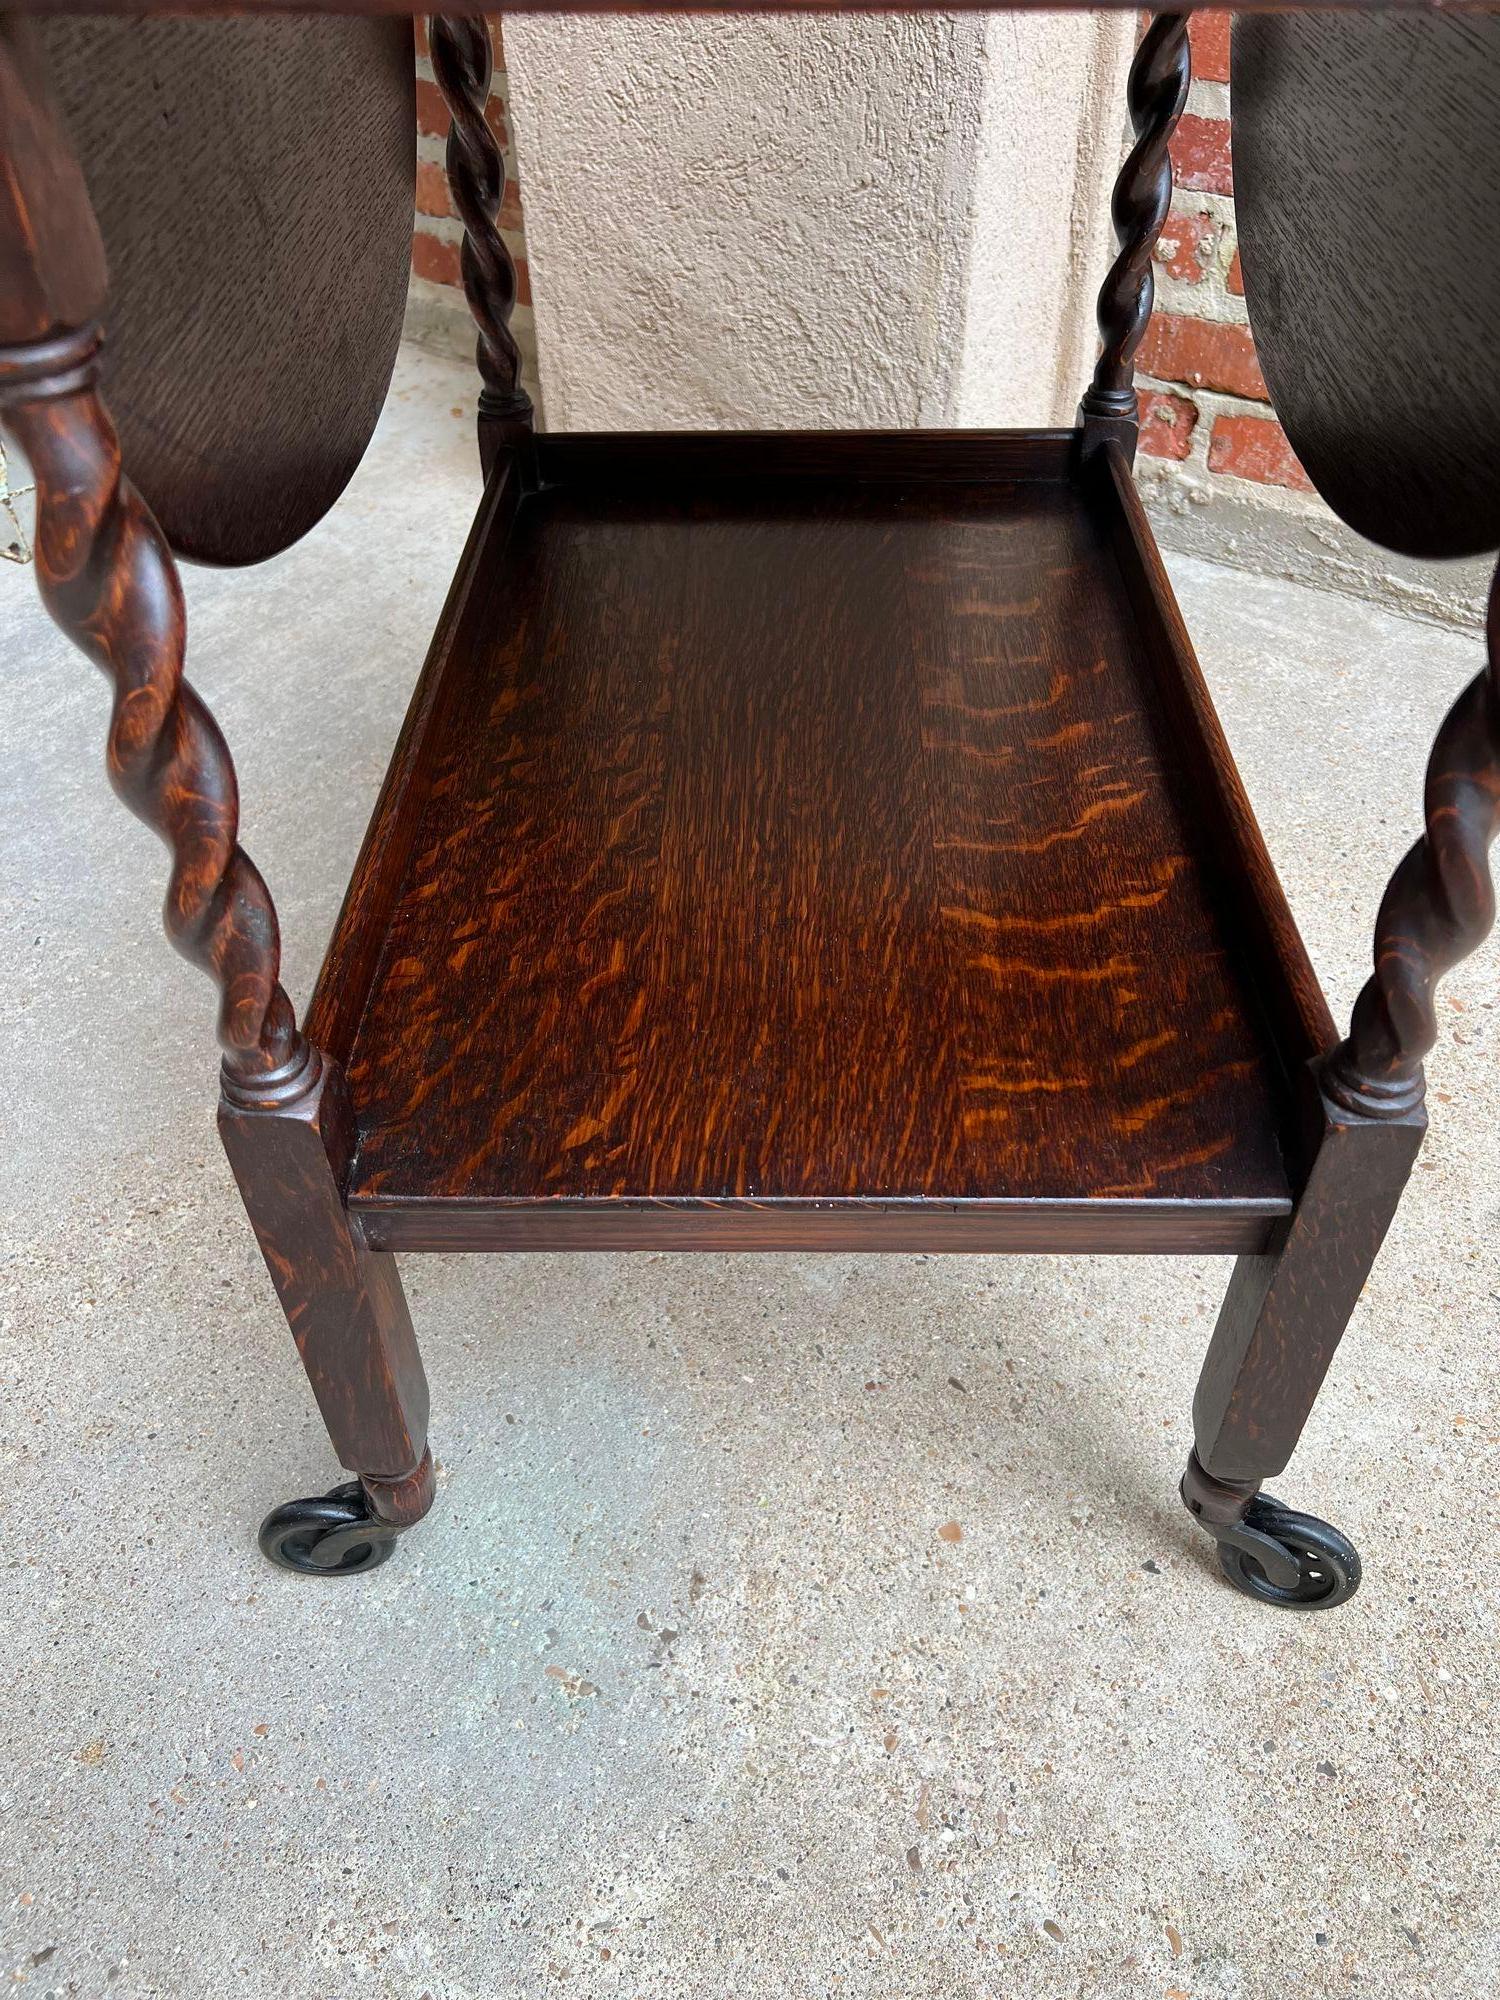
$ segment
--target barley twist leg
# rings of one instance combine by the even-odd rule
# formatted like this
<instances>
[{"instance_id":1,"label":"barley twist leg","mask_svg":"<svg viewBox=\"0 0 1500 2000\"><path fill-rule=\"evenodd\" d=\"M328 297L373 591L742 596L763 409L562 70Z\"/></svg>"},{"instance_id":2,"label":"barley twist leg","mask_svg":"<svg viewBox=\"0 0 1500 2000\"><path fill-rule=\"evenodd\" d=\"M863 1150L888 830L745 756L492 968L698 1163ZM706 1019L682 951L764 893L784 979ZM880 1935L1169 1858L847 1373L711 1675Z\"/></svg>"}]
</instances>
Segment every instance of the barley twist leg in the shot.
<instances>
[{"instance_id":1,"label":"barley twist leg","mask_svg":"<svg viewBox=\"0 0 1500 2000\"><path fill-rule=\"evenodd\" d=\"M162 838L172 857L163 923L176 950L211 976L219 991L218 1033L227 1077L256 1091L291 1083L306 1065L307 1051L279 977L280 943L276 914L264 881L237 841L238 797L234 768L218 726L183 674L185 626L181 587L170 552L148 508L122 474L117 438L97 392L99 330L91 326L22 348L0 351L0 416L32 467L37 489L36 566L42 599L56 624L108 676L114 696L106 755L110 782L131 811Z\"/></svg>"},{"instance_id":2,"label":"barley twist leg","mask_svg":"<svg viewBox=\"0 0 1500 2000\"><path fill-rule=\"evenodd\" d=\"M1163 13L1155 15L1137 50L1130 70L1127 99L1135 140L1115 183L1111 210L1120 250L1101 288L1097 309L1102 348L1079 413L1088 449L1109 438L1133 456L1138 423L1138 404L1133 379L1133 362L1151 315L1154 301L1153 252L1170 208L1173 183L1169 145L1186 100L1191 73L1187 15Z\"/></svg>"},{"instance_id":3,"label":"barley twist leg","mask_svg":"<svg viewBox=\"0 0 1500 2000\"><path fill-rule=\"evenodd\" d=\"M1489 599L1486 626L1487 664L1460 696L1438 730L1424 783L1425 831L1393 873L1376 920L1374 971L1355 1003L1349 1034L1327 1061L1322 1082L1329 1096L1346 1109L1374 1118L1400 1118L1421 1105L1425 1092L1423 1061L1438 1037L1434 995L1441 976L1478 947L1493 926L1497 906L1488 853L1500 830L1500 573L1498 568Z\"/></svg>"},{"instance_id":4,"label":"barley twist leg","mask_svg":"<svg viewBox=\"0 0 1500 2000\"><path fill-rule=\"evenodd\" d=\"M481 454L487 473L496 451L516 442L530 429L533 405L519 382L521 355L510 326L517 293L516 269L497 222L505 190L504 156L485 115L494 65L488 23L483 17L432 17L429 23L429 43L434 75L450 114L446 169L451 195L465 232L460 265L465 294L478 331L477 359L483 385L479 405Z\"/></svg>"}]
</instances>

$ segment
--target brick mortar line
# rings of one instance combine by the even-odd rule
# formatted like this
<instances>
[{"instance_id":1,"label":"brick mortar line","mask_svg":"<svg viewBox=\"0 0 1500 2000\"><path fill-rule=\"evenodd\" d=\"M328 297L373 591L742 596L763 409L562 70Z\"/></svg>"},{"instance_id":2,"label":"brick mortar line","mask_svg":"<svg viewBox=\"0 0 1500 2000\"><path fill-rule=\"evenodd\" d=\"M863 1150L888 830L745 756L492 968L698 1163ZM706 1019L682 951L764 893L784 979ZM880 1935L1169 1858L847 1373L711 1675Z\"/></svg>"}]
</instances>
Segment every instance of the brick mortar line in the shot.
<instances>
[{"instance_id":1,"label":"brick mortar line","mask_svg":"<svg viewBox=\"0 0 1500 2000\"><path fill-rule=\"evenodd\" d=\"M1324 511L1314 495L1271 481L1255 481L1233 473L1212 470L1208 463L1208 452L1216 417L1251 417L1270 424L1278 424L1274 410L1269 404L1206 388L1201 390L1143 373L1137 376L1138 388L1189 402L1198 412L1186 456L1180 459L1163 454L1143 453L1143 458L1182 474L1194 475L1210 490L1231 482L1245 494L1277 494L1292 502L1314 504L1305 511Z\"/></svg>"},{"instance_id":2,"label":"brick mortar line","mask_svg":"<svg viewBox=\"0 0 1500 2000\"><path fill-rule=\"evenodd\" d=\"M1177 276L1158 260L1154 265L1158 308L1183 316L1221 324L1248 324L1244 298L1228 289L1228 273L1238 249L1238 242L1233 197L1175 189L1168 221L1161 232L1165 239L1172 235L1171 215L1194 221L1206 215L1216 231L1215 254L1209 263L1201 266L1203 276L1195 281Z\"/></svg>"},{"instance_id":3,"label":"brick mortar line","mask_svg":"<svg viewBox=\"0 0 1500 2000\"><path fill-rule=\"evenodd\" d=\"M1206 268L1204 278L1196 282L1180 278L1158 265L1155 273L1157 310L1178 317L1196 320L1208 325L1236 326L1249 329L1248 315L1244 298L1229 291L1223 272Z\"/></svg>"},{"instance_id":4,"label":"brick mortar line","mask_svg":"<svg viewBox=\"0 0 1500 2000\"><path fill-rule=\"evenodd\" d=\"M1227 472L1210 472L1188 460L1174 460L1143 455L1143 465L1150 468L1144 475L1143 497L1149 502L1156 490L1185 497L1188 508L1212 507L1215 498L1237 499L1264 518L1313 524L1335 522L1336 518L1316 494Z\"/></svg>"},{"instance_id":5,"label":"brick mortar line","mask_svg":"<svg viewBox=\"0 0 1500 2000\"><path fill-rule=\"evenodd\" d=\"M1230 108L1229 84L1196 79L1192 80L1185 108L1188 113L1208 119L1228 121Z\"/></svg>"},{"instance_id":6,"label":"brick mortar line","mask_svg":"<svg viewBox=\"0 0 1500 2000\"><path fill-rule=\"evenodd\" d=\"M1236 227L1235 201L1233 196L1210 191L1201 191L1174 186L1171 208L1173 212L1207 212L1232 229Z\"/></svg>"}]
</instances>

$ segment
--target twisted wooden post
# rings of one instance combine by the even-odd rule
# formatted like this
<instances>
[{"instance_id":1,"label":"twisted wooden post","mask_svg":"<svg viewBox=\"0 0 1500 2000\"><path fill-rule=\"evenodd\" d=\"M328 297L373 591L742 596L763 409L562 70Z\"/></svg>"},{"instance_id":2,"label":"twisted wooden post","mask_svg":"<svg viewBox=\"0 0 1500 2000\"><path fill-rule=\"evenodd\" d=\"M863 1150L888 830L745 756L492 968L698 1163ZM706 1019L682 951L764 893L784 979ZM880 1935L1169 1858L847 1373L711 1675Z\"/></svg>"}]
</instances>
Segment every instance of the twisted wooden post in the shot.
<instances>
[{"instance_id":1,"label":"twisted wooden post","mask_svg":"<svg viewBox=\"0 0 1500 2000\"><path fill-rule=\"evenodd\" d=\"M1323 1067L1323 1089L1342 1108L1379 1119L1399 1118L1421 1105L1424 1094L1423 1060L1438 1038L1434 996L1440 977L1481 944L1495 920L1496 899L1487 856L1500 828L1500 572L1498 568L1490 592L1486 622L1487 664L1462 693L1438 730L1425 778L1425 834L1396 866L1377 916L1374 972L1355 1002L1349 1034Z\"/></svg>"},{"instance_id":2,"label":"twisted wooden post","mask_svg":"<svg viewBox=\"0 0 1500 2000\"><path fill-rule=\"evenodd\" d=\"M1127 102L1136 140L1115 182L1111 214L1120 250L1099 293L1097 317L1103 346L1079 411L1086 452L1107 440L1117 442L1133 459L1138 429L1138 403L1133 380L1133 360L1148 325L1154 301L1153 252L1169 211L1173 182L1168 146L1186 101L1191 75L1187 14L1165 13L1155 15L1136 52L1129 74Z\"/></svg>"},{"instance_id":3,"label":"twisted wooden post","mask_svg":"<svg viewBox=\"0 0 1500 2000\"><path fill-rule=\"evenodd\" d=\"M213 717L183 677L184 606L173 557L151 513L121 472L118 440L99 396L99 316L108 284L103 252L82 176L49 94L35 42L17 19L0 15L0 422L31 465L36 487L36 569L41 595L57 626L111 679L115 697L107 747L110 780L131 810L163 838L173 858L163 920L172 943L217 983L226 1086L264 1103L296 1092L312 1058L279 980L280 936L271 895L237 840L238 798L233 764Z\"/></svg>"},{"instance_id":4,"label":"twisted wooden post","mask_svg":"<svg viewBox=\"0 0 1500 2000\"><path fill-rule=\"evenodd\" d=\"M518 442L531 428L533 405L519 382L521 355L509 324L517 293L516 269L497 222L505 191L504 156L485 116L494 65L488 23L484 17L432 17L429 22L429 46L434 75L451 117L445 162L451 196L465 231L460 267L466 298L478 330L477 361L483 384L479 401L479 433L482 465L487 476L497 452Z\"/></svg>"},{"instance_id":5,"label":"twisted wooden post","mask_svg":"<svg viewBox=\"0 0 1500 2000\"><path fill-rule=\"evenodd\" d=\"M42 599L56 624L112 681L114 700L107 747L109 781L133 813L161 836L172 856L163 922L174 947L215 981L220 993L218 1029L227 1080L258 1095L294 1082L308 1061L289 999L279 982L280 942L275 908L260 874L237 841L238 797L234 767L216 722L183 675L185 628L181 587L170 552L148 509L121 472L117 439L97 392L99 334L92 326L26 348L0 351L0 415L33 469L36 485L36 569Z\"/></svg>"},{"instance_id":6,"label":"twisted wooden post","mask_svg":"<svg viewBox=\"0 0 1500 2000\"><path fill-rule=\"evenodd\" d=\"M388 1555L394 1536L432 1506L435 1473L426 1442L428 1392L393 1258L369 1248L347 1213L343 1188L355 1141L355 1113L342 1074L301 1034L279 977L280 933L268 889L237 841L238 801L234 766L214 719L183 676L185 606L171 550L150 511L122 473L118 439L99 395L99 319L108 286L104 250L81 170L51 96L35 39L15 16L0 12L0 421L32 465L37 495L36 567L42 598L57 625L110 678L115 696L108 740L108 775L122 799L165 840L173 859L164 920L174 945L218 984L224 1065L219 1120L226 1150L336 1451L360 1480L323 1498L277 1509L262 1528L262 1547L288 1567L326 1571L364 1568Z\"/></svg>"}]
</instances>

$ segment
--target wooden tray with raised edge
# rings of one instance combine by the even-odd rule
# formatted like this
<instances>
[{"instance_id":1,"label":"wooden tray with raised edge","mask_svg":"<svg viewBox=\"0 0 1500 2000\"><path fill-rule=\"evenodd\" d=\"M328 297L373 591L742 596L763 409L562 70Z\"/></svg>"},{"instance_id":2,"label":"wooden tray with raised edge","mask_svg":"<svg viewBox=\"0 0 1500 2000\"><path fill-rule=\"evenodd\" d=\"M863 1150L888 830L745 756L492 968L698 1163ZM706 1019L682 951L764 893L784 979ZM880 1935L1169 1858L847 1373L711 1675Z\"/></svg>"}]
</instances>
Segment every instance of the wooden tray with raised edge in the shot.
<instances>
[{"instance_id":1,"label":"wooden tray with raised edge","mask_svg":"<svg viewBox=\"0 0 1500 2000\"><path fill-rule=\"evenodd\" d=\"M308 1032L347 1068L359 1131L347 1197L373 1246L404 1249L568 1246L1259 1249L1292 1205L1291 1074L1334 1035L1229 760L1123 460L1110 450L1081 465L1075 432L941 434L547 436L497 466L422 676L319 983Z\"/></svg>"}]
</instances>

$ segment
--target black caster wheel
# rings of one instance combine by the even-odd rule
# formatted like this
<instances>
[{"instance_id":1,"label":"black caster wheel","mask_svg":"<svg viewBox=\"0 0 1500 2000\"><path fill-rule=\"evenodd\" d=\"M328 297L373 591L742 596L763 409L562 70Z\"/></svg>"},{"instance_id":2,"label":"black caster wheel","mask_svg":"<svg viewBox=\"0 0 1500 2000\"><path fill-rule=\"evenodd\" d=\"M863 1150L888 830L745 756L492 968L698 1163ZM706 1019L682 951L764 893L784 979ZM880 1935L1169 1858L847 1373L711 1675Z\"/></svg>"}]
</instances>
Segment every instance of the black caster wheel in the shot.
<instances>
[{"instance_id":1,"label":"black caster wheel","mask_svg":"<svg viewBox=\"0 0 1500 2000\"><path fill-rule=\"evenodd\" d=\"M1252 1501L1242 1521L1233 1529L1218 1531L1218 1557L1226 1578L1236 1589L1260 1602L1301 1611L1326 1609L1347 1601L1359 1587L1363 1568L1357 1551L1348 1539L1321 1519L1294 1511L1268 1495L1260 1494Z\"/></svg>"},{"instance_id":2,"label":"black caster wheel","mask_svg":"<svg viewBox=\"0 0 1500 2000\"><path fill-rule=\"evenodd\" d=\"M258 1537L260 1549L277 1566L302 1574L326 1576L362 1573L381 1565L393 1552L398 1530L374 1519L359 1481L338 1486L322 1497L295 1500L275 1509L262 1523Z\"/></svg>"}]
</instances>

